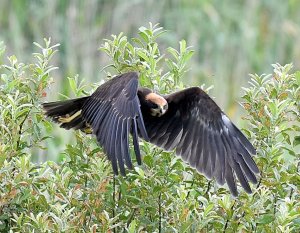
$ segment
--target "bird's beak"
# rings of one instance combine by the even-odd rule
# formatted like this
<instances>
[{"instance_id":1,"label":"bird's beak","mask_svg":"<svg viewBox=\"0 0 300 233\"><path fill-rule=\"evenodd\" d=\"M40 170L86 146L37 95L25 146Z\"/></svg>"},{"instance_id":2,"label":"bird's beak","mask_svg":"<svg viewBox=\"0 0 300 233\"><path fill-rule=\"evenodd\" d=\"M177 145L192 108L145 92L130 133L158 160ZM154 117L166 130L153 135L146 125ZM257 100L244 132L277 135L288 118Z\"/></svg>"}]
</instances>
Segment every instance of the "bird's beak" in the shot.
<instances>
[{"instance_id":1,"label":"bird's beak","mask_svg":"<svg viewBox=\"0 0 300 233\"><path fill-rule=\"evenodd\" d=\"M160 112L162 115L167 111L168 107L167 105L160 105L159 108L160 108Z\"/></svg>"},{"instance_id":2,"label":"bird's beak","mask_svg":"<svg viewBox=\"0 0 300 233\"><path fill-rule=\"evenodd\" d=\"M160 113L163 114L164 113L164 109L163 106L159 106L160 110Z\"/></svg>"}]
</instances>

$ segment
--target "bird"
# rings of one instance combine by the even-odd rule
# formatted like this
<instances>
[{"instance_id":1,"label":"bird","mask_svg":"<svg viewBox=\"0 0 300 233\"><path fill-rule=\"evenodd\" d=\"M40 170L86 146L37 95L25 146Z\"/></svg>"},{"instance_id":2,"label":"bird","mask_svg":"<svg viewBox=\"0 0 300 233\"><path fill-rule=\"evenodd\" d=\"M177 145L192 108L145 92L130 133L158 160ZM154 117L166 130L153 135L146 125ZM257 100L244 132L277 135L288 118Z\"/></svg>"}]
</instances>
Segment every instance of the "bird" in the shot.
<instances>
[{"instance_id":1,"label":"bird","mask_svg":"<svg viewBox=\"0 0 300 233\"><path fill-rule=\"evenodd\" d=\"M166 95L162 95L139 85L139 74L133 71L117 75L101 85L89 96L60 101L44 103L42 105L46 116L59 124L61 128L80 130L86 133L94 134L99 144L110 161L115 175L126 175L126 168L130 170L134 169L129 148L132 142L138 166L142 164L142 158L139 146L139 138L151 143L167 151L173 151L192 168L209 179L215 179L218 184L222 185L226 183L233 196L238 196L237 180L247 193L252 193L249 182L256 184L259 170L252 156L256 154L256 150L251 143L208 94L199 87L191 87Z\"/></svg>"}]
</instances>

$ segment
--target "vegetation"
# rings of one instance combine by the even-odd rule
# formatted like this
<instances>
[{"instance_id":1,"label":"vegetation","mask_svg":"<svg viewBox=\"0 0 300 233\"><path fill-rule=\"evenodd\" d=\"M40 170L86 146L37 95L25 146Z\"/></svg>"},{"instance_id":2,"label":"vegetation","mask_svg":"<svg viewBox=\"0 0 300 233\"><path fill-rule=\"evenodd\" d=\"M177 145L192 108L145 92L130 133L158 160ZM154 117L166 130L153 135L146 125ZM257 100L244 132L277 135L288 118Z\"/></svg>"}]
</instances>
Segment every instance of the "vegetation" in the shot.
<instances>
[{"instance_id":1,"label":"vegetation","mask_svg":"<svg viewBox=\"0 0 300 233\"><path fill-rule=\"evenodd\" d=\"M187 75L183 76L182 82L188 86L215 85L210 92L234 122L240 125L245 123L239 119L246 113L236 103L241 101L242 91L241 86L248 86L248 73L271 73L273 68L269 65L277 62L284 64L292 62L296 70L300 70L300 1L290 0L285 1L269 0L234 1L204 0L193 1L189 0L169 0L159 1L147 0L133 1L99 0L95 1L67 0L36 0L30 1L2 0L0 10L0 41L4 41L6 48L6 54L15 54L18 59L26 64L32 63L31 53L36 49L33 40L43 44L42 38L51 37L53 43L60 43L59 51L50 64L60 67L51 74L56 79L47 95L47 100L58 99L58 92L68 96L74 97L68 78L78 76L87 83L96 83L105 78L104 72L99 72L109 61L105 53L99 53L97 49L104 38L110 38L111 34L117 34L122 31L129 38L136 37L136 29L141 25L147 25L149 21L157 22L172 33L164 33L158 40L161 49L178 46L178 41L185 39L188 45L192 45L195 52L189 63L192 68ZM65 146L66 142L71 143L74 139L73 134L60 129L56 127L53 134L55 139L47 143L49 153L39 150L34 151L31 158L36 162L43 162L47 160L59 161L64 157L59 154ZM0 61L7 58L3 56Z\"/></svg>"},{"instance_id":2,"label":"vegetation","mask_svg":"<svg viewBox=\"0 0 300 233\"><path fill-rule=\"evenodd\" d=\"M34 62L25 64L18 61L15 56L10 56L7 64L1 66L0 95L0 229L4 232L179 232L300 232L300 226L300 175L299 150L300 138L298 133L300 129L300 72L291 72L292 65L273 65L274 71L271 75L251 75L250 88L245 88L242 104L246 111L245 120L248 126L244 131L257 148L256 160L261 171L258 184L251 195L241 192L239 197L233 198L226 187L218 187L214 181L209 181L188 167L172 153L166 152L145 142L140 143L143 156L143 165L136 168L125 177L113 176L110 165L93 137L87 136L80 132L73 132L76 138L70 144L66 144L59 163L50 161L40 164L32 163L31 158L32 152L47 151L47 143L52 143L53 125L44 118L40 105L53 81L50 74L57 68L49 65L59 45L52 45L50 40L46 40L44 45L34 44L39 48L39 53L33 53ZM151 87L163 93L183 88L182 80L188 68L187 64L193 53L184 40L179 42L179 49L170 48L163 50L157 41L164 31L155 24L139 28L138 37L129 41L123 34L115 35L110 39L105 40L100 49L107 54L111 62L105 69L108 76L130 70L139 70L141 74L141 85ZM79 96L92 92L94 87L88 86L76 77L69 79L69 85L74 95ZM0 55L5 53L4 45L0 44Z\"/></svg>"}]
</instances>

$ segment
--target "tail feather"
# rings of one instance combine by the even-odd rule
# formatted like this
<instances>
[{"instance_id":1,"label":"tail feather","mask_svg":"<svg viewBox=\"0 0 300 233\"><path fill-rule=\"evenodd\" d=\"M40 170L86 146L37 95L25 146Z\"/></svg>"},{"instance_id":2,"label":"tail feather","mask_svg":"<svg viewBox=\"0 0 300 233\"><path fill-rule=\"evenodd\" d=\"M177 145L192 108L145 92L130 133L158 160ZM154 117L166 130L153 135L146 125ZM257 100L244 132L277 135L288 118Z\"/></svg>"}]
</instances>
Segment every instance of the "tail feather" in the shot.
<instances>
[{"instance_id":1,"label":"tail feather","mask_svg":"<svg viewBox=\"0 0 300 233\"><path fill-rule=\"evenodd\" d=\"M79 129L87 133L90 133L90 128L89 124L85 121L81 114L82 108L85 102L89 97L83 97L81 98L73 99L69 100L52 102L48 103L44 103L42 104L43 108L45 111L45 115L50 118L55 122L60 124L60 127L67 129L72 129L70 128Z\"/></svg>"}]
</instances>

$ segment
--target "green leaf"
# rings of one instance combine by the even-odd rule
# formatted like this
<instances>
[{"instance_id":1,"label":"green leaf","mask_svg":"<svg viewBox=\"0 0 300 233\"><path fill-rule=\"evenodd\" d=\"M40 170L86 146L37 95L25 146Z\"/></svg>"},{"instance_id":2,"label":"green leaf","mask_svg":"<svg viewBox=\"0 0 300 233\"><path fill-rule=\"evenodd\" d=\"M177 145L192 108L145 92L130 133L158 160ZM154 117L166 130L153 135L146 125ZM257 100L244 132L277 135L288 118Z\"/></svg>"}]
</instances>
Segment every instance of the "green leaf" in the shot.
<instances>
[{"instance_id":1,"label":"green leaf","mask_svg":"<svg viewBox=\"0 0 300 233\"><path fill-rule=\"evenodd\" d=\"M168 49L167 47L167 51L177 60L179 59L179 54L177 50L173 48L169 47Z\"/></svg>"},{"instance_id":2,"label":"green leaf","mask_svg":"<svg viewBox=\"0 0 300 233\"><path fill-rule=\"evenodd\" d=\"M260 216L257 221L257 223L264 224L262 225L268 224L274 221L275 219L274 215L272 214L265 214L261 216Z\"/></svg>"},{"instance_id":3,"label":"green leaf","mask_svg":"<svg viewBox=\"0 0 300 233\"><path fill-rule=\"evenodd\" d=\"M0 155L0 168L2 168L2 166L7 157L8 156L4 153L1 153L2 151L1 150L2 150L1 145L0 143L0 152L1 154Z\"/></svg>"},{"instance_id":4,"label":"green leaf","mask_svg":"<svg viewBox=\"0 0 300 233\"><path fill-rule=\"evenodd\" d=\"M191 50L185 53L183 58L183 62L186 63L190 60L194 53L195 52Z\"/></svg>"},{"instance_id":5,"label":"green leaf","mask_svg":"<svg viewBox=\"0 0 300 233\"><path fill-rule=\"evenodd\" d=\"M135 233L136 231L137 224L135 218L130 224L128 228L128 232L131 233Z\"/></svg>"},{"instance_id":6,"label":"green leaf","mask_svg":"<svg viewBox=\"0 0 300 233\"><path fill-rule=\"evenodd\" d=\"M135 167L135 170L143 180L145 178L145 174L143 170L144 169L138 168L140 167Z\"/></svg>"},{"instance_id":7,"label":"green leaf","mask_svg":"<svg viewBox=\"0 0 300 233\"><path fill-rule=\"evenodd\" d=\"M204 213L204 217L208 215L214 207L216 205L213 203L211 203L205 208Z\"/></svg>"},{"instance_id":8,"label":"green leaf","mask_svg":"<svg viewBox=\"0 0 300 233\"><path fill-rule=\"evenodd\" d=\"M147 43L151 42L150 41L148 34L143 31L140 31L139 34L142 39Z\"/></svg>"},{"instance_id":9,"label":"green leaf","mask_svg":"<svg viewBox=\"0 0 300 233\"><path fill-rule=\"evenodd\" d=\"M149 62L149 58L148 57L142 50L138 50L137 52L138 56L142 58L144 61Z\"/></svg>"},{"instance_id":10,"label":"green leaf","mask_svg":"<svg viewBox=\"0 0 300 233\"><path fill-rule=\"evenodd\" d=\"M70 86L73 92L76 93L77 91L77 86L76 82L74 78L68 77L69 83Z\"/></svg>"},{"instance_id":11,"label":"green leaf","mask_svg":"<svg viewBox=\"0 0 300 233\"><path fill-rule=\"evenodd\" d=\"M295 136L293 143L294 148L295 147L299 145L300 145L300 136Z\"/></svg>"},{"instance_id":12,"label":"green leaf","mask_svg":"<svg viewBox=\"0 0 300 233\"><path fill-rule=\"evenodd\" d=\"M271 114L274 116L278 115L277 114L277 107L275 103L274 102L270 102L269 105L270 111L271 109Z\"/></svg>"},{"instance_id":13,"label":"green leaf","mask_svg":"<svg viewBox=\"0 0 300 233\"><path fill-rule=\"evenodd\" d=\"M186 41L185 40L181 40L179 43L180 47L180 51L181 53L185 53L186 49Z\"/></svg>"}]
</instances>

